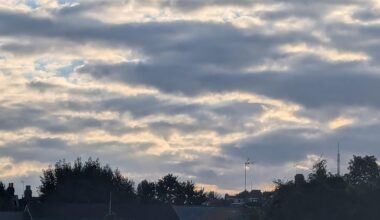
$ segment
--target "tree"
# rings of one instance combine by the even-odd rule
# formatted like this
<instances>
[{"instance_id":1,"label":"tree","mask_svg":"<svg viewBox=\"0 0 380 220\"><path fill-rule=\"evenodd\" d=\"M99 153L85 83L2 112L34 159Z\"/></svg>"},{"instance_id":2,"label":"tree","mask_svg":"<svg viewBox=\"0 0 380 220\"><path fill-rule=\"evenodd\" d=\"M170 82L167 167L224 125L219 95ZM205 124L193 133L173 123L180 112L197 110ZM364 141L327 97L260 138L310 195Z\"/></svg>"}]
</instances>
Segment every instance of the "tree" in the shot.
<instances>
[{"instance_id":1,"label":"tree","mask_svg":"<svg viewBox=\"0 0 380 220\"><path fill-rule=\"evenodd\" d=\"M380 211L377 206L380 202L380 187L372 187L379 183L379 169L374 156L359 157L355 156L349 163L349 173L343 177L327 173L326 161L322 160L317 163L313 166L313 170L305 184L299 187L291 181L287 182L278 181L276 189L264 205L265 215L265 220L281 220L306 219L310 220L329 219L343 219L347 220L366 219L380 219Z\"/></svg>"},{"instance_id":2,"label":"tree","mask_svg":"<svg viewBox=\"0 0 380 220\"><path fill-rule=\"evenodd\" d=\"M206 201L207 197L206 194L203 189L200 190L196 190L195 184L190 181L188 181L181 183L180 189L183 194L180 203L188 205L199 205Z\"/></svg>"},{"instance_id":3,"label":"tree","mask_svg":"<svg viewBox=\"0 0 380 220\"><path fill-rule=\"evenodd\" d=\"M323 160L319 160L318 162L313 165L313 171L310 175L309 173L309 181L312 181L325 182L328 176L327 173L327 162L324 158Z\"/></svg>"},{"instance_id":4,"label":"tree","mask_svg":"<svg viewBox=\"0 0 380 220\"><path fill-rule=\"evenodd\" d=\"M109 193L113 192L113 201L118 202L129 202L135 199L133 182L122 176L118 170L113 171L108 165L102 166L98 159L93 161L90 157L84 164L79 157L75 162L73 166L63 160L56 163L54 167L50 167L46 170L43 171L43 175L41 177L41 185L39 189L41 197L44 201L55 202L78 203L106 203L109 199Z\"/></svg>"},{"instance_id":5,"label":"tree","mask_svg":"<svg viewBox=\"0 0 380 220\"><path fill-rule=\"evenodd\" d=\"M156 190L158 199L162 202L170 204L182 205L186 204L187 205L199 205L206 201L206 195L203 189L197 191L194 184L190 181L183 182L179 182L177 177L172 174L168 174L158 181L156 185Z\"/></svg>"},{"instance_id":6,"label":"tree","mask_svg":"<svg viewBox=\"0 0 380 220\"><path fill-rule=\"evenodd\" d=\"M377 159L373 156L367 156L363 157L357 156L353 156L355 157L351 160L350 160L348 169L349 171L347 177L351 185L357 186L360 185L374 186L378 184L380 177L380 172L379 167L377 164Z\"/></svg>"},{"instance_id":7,"label":"tree","mask_svg":"<svg viewBox=\"0 0 380 220\"><path fill-rule=\"evenodd\" d=\"M176 176L173 176L173 174L168 174L158 181L156 188L157 190L157 195L159 200L165 203L174 204L178 203L177 196L178 198L177 192L178 194L179 183Z\"/></svg>"},{"instance_id":8,"label":"tree","mask_svg":"<svg viewBox=\"0 0 380 220\"><path fill-rule=\"evenodd\" d=\"M144 203L150 203L156 201L156 186L154 182L149 182L146 180L144 180L138 185L137 190L137 195L141 202Z\"/></svg>"}]
</instances>

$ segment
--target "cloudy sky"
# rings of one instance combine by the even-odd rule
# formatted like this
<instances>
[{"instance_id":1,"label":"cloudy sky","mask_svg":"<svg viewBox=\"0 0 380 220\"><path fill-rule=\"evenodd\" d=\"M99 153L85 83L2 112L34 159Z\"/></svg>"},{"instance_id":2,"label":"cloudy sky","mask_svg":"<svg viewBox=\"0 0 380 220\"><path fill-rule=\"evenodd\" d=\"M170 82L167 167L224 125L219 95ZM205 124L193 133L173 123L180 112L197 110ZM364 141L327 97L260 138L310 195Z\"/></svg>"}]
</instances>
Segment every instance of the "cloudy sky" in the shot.
<instances>
[{"instance_id":1,"label":"cloudy sky","mask_svg":"<svg viewBox=\"0 0 380 220\"><path fill-rule=\"evenodd\" d=\"M120 169L123 173L137 182L143 179L154 180L170 172L184 179L190 179L207 189L223 193L240 191L244 186L243 162L249 157L255 162L248 172L248 186L252 182L254 188L269 189L274 178L289 179L297 172L306 172L321 155L329 161L329 169L335 173L336 144L341 142L343 167L353 155L371 154L380 157L380 52L380 3L376 0L317 1L313 0L264 1L256 0L128 0L113 1L87 0L1 0L0 8L0 179L6 182L13 181L20 189L22 181L37 187L41 170L61 159L72 160L78 156L86 158L91 156Z\"/></svg>"}]
</instances>

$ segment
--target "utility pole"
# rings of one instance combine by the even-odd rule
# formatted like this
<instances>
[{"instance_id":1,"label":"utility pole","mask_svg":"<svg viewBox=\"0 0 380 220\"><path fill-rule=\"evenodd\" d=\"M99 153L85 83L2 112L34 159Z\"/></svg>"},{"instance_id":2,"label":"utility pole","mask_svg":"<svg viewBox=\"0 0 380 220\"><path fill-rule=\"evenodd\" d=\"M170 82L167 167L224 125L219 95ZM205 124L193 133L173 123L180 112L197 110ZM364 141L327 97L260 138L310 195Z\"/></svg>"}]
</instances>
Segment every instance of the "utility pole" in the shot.
<instances>
[{"instance_id":1,"label":"utility pole","mask_svg":"<svg viewBox=\"0 0 380 220\"><path fill-rule=\"evenodd\" d=\"M109 197L110 195L109 202L109 215L112 215L112 192L110 192L110 193Z\"/></svg>"},{"instance_id":2,"label":"utility pole","mask_svg":"<svg viewBox=\"0 0 380 220\"><path fill-rule=\"evenodd\" d=\"M338 145L337 160L337 176L340 176L340 144L338 141Z\"/></svg>"},{"instance_id":3,"label":"utility pole","mask_svg":"<svg viewBox=\"0 0 380 220\"><path fill-rule=\"evenodd\" d=\"M109 209L108 213L105 218L107 220L115 220L116 218L115 214L112 212L112 192L110 192L109 197Z\"/></svg>"},{"instance_id":4,"label":"utility pole","mask_svg":"<svg viewBox=\"0 0 380 220\"><path fill-rule=\"evenodd\" d=\"M247 168L249 168L250 163L251 165L249 158L248 158L246 162L244 164L245 178L245 189L244 187L245 191L247 191L246 184L246 178Z\"/></svg>"}]
</instances>

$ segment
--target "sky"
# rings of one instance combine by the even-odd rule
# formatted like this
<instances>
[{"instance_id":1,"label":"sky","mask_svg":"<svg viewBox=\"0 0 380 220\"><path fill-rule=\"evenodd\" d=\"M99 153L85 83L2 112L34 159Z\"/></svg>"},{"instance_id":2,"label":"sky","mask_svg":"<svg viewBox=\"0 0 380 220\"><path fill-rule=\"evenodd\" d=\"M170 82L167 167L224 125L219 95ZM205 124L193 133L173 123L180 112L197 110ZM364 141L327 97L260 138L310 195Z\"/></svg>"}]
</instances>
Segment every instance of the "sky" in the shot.
<instances>
[{"instance_id":1,"label":"sky","mask_svg":"<svg viewBox=\"0 0 380 220\"><path fill-rule=\"evenodd\" d=\"M144 179L154 181L168 173L173 173L183 180L191 180L207 190L214 190L221 193L234 193L244 189L244 162L249 158L253 163L247 172L247 186L264 190L272 189L274 179L291 180L296 173L308 173L313 164L321 157L327 160L329 171L336 173L337 142L341 144L343 172L353 155L374 155L380 158L380 52L380 3L376 0L290 0L284 1L264 0L116 0L112 1L92 0L1 0L0 5L0 180L14 183L20 192L23 183L30 184L36 192L42 170L62 159L73 161L76 157L95 158L116 168L137 183Z\"/></svg>"}]
</instances>

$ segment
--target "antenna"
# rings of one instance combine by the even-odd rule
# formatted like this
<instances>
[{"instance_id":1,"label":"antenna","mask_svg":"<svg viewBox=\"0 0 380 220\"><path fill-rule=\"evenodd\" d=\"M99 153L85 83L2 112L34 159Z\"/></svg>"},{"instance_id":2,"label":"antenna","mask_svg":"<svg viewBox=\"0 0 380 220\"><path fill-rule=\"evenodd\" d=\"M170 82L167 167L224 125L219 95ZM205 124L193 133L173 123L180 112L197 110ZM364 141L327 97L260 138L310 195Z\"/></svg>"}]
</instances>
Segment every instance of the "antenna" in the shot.
<instances>
[{"instance_id":1,"label":"antenna","mask_svg":"<svg viewBox=\"0 0 380 220\"><path fill-rule=\"evenodd\" d=\"M246 162L244 164L245 178L245 189L244 187L245 191L247 191L246 186L246 178L247 166L248 168L251 163L249 157Z\"/></svg>"},{"instance_id":2,"label":"antenna","mask_svg":"<svg viewBox=\"0 0 380 220\"><path fill-rule=\"evenodd\" d=\"M340 144L338 141L338 145L337 160L337 176L340 176Z\"/></svg>"},{"instance_id":3,"label":"antenna","mask_svg":"<svg viewBox=\"0 0 380 220\"><path fill-rule=\"evenodd\" d=\"M247 191L247 168L249 168L249 164L250 165L254 163L254 161L250 161L249 157L245 163L244 163L245 179L245 186L244 190ZM252 182L253 182L251 178L251 189L253 184Z\"/></svg>"}]
</instances>

